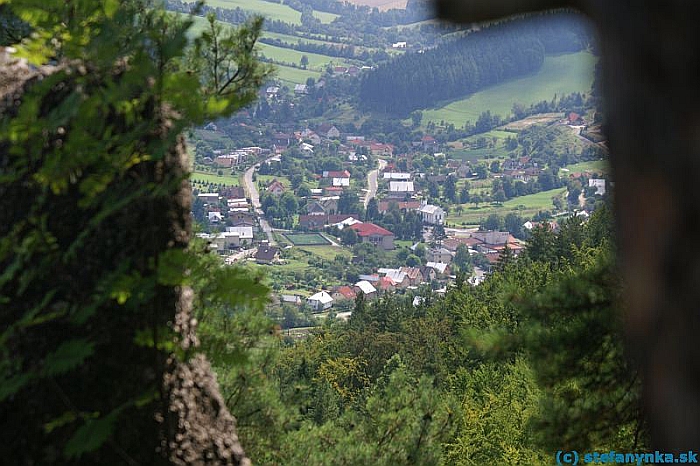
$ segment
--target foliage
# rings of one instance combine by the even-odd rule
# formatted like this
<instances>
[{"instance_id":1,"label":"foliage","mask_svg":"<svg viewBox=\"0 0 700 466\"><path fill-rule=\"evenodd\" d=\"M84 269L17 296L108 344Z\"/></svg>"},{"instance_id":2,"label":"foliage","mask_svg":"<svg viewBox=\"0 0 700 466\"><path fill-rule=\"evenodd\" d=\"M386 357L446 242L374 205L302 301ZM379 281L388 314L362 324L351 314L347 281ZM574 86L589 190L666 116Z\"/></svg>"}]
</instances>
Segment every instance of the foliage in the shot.
<instances>
[{"instance_id":1,"label":"foliage","mask_svg":"<svg viewBox=\"0 0 700 466\"><path fill-rule=\"evenodd\" d=\"M9 308L1 317L0 406L4 426L15 425L0 452L18 463L64 464L70 457L75 463L96 464L117 457L126 462L157 462L156 449L166 435L153 419L158 412L170 423L167 393L163 391L163 375L169 363L189 361L193 336L186 331L190 324L173 318L182 305L183 288L194 284L204 270L212 273L207 300L232 306L259 303L267 289L238 270L209 270L187 246L189 224L181 132L194 124L229 114L252 100L268 69L257 64L252 46L260 29L259 20L222 39L214 29L200 49L204 57L219 38L227 64L246 68L239 75L231 68L213 74L207 64L186 61L188 19L178 20L145 1L36 2L19 0L4 6L33 29L30 37L13 46L43 75L18 90L16 104L0 114L0 163L2 167L0 219L0 301Z\"/></svg>"}]
</instances>

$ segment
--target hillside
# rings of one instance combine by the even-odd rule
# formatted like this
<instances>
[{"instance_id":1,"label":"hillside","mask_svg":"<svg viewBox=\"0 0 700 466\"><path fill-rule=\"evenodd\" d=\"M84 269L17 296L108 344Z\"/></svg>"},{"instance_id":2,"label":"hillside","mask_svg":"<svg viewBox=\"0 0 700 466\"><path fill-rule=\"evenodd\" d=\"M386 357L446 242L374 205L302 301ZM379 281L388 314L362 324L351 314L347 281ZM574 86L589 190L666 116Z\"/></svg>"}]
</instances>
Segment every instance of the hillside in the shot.
<instances>
[{"instance_id":1,"label":"hillside","mask_svg":"<svg viewBox=\"0 0 700 466\"><path fill-rule=\"evenodd\" d=\"M588 93L593 82L593 70L597 58L587 51L555 56L547 56L541 69L537 72L529 76L508 81L477 92L466 98L452 101L438 108L425 110L423 114L423 122L432 121L438 123L442 121L460 127L467 121L475 122L481 113L487 110L504 117L510 114L514 103L519 103L527 106L545 100L550 101L555 94L559 96L575 92Z\"/></svg>"}]
</instances>

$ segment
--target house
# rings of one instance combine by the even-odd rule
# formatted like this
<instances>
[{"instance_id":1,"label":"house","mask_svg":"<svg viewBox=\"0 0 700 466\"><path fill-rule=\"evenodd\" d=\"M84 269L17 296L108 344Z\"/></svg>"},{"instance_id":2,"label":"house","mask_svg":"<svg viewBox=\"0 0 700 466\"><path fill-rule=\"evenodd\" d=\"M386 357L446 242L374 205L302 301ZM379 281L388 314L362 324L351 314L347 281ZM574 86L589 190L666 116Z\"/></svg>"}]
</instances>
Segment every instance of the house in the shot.
<instances>
[{"instance_id":1,"label":"house","mask_svg":"<svg viewBox=\"0 0 700 466\"><path fill-rule=\"evenodd\" d=\"M392 291L396 288L396 284L390 277L386 276L384 276L379 279L376 286L378 290L384 293L391 291Z\"/></svg>"},{"instance_id":2,"label":"house","mask_svg":"<svg viewBox=\"0 0 700 466\"><path fill-rule=\"evenodd\" d=\"M299 224L302 229L307 230L319 230L329 225L336 225L342 222L344 222L359 216L356 214L335 214L331 215L325 214L311 214L307 215L299 215Z\"/></svg>"},{"instance_id":3,"label":"house","mask_svg":"<svg viewBox=\"0 0 700 466\"><path fill-rule=\"evenodd\" d=\"M267 245L260 245L254 257L257 264L272 264L276 259L279 252L279 248Z\"/></svg>"},{"instance_id":4,"label":"house","mask_svg":"<svg viewBox=\"0 0 700 466\"><path fill-rule=\"evenodd\" d=\"M333 69L333 73L336 74L343 74L347 72L347 67L343 66L335 66Z\"/></svg>"},{"instance_id":5,"label":"house","mask_svg":"<svg viewBox=\"0 0 700 466\"><path fill-rule=\"evenodd\" d=\"M307 214L312 215L328 215L335 214L338 209L338 203L341 196L325 196L327 197L322 197L316 200L312 200L307 203Z\"/></svg>"},{"instance_id":6,"label":"house","mask_svg":"<svg viewBox=\"0 0 700 466\"><path fill-rule=\"evenodd\" d=\"M370 243L385 250L394 250L394 243L395 235L391 232L372 223L358 223L349 226L348 228L355 230L363 243Z\"/></svg>"},{"instance_id":7,"label":"house","mask_svg":"<svg viewBox=\"0 0 700 466\"><path fill-rule=\"evenodd\" d=\"M439 262L434 262L430 261L426 263L426 267L435 270L437 278L446 278L450 273L450 269L448 264Z\"/></svg>"},{"instance_id":8,"label":"house","mask_svg":"<svg viewBox=\"0 0 700 466\"><path fill-rule=\"evenodd\" d=\"M436 262L441 263L450 264L453 258L452 254L447 248L441 247L442 248L429 249L427 252L427 257L430 262Z\"/></svg>"},{"instance_id":9,"label":"house","mask_svg":"<svg viewBox=\"0 0 700 466\"><path fill-rule=\"evenodd\" d=\"M322 136L328 139L338 139L340 136L340 132L336 126L326 123L317 128L317 132Z\"/></svg>"},{"instance_id":10,"label":"house","mask_svg":"<svg viewBox=\"0 0 700 466\"><path fill-rule=\"evenodd\" d=\"M333 298L325 291L321 291L307 298L307 303L314 311L319 312L330 308L333 304Z\"/></svg>"},{"instance_id":11,"label":"house","mask_svg":"<svg viewBox=\"0 0 700 466\"><path fill-rule=\"evenodd\" d=\"M384 200L378 202L378 209L381 214L387 212L392 204L396 204L397 208L401 211L405 211L418 210L421 205L421 201L388 201Z\"/></svg>"},{"instance_id":12,"label":"house","mask_svg":"<svg viewBox=\"0 0 700 466\"><path fill-rule=\"evenodd\" d=\"M389 155L389 156L393 155L394 147L392 144L376 143L370 143L370 149L371 155Z\"/></svg>"},{"instance_id":13,"label":"house","mask_svg":"<svg viewBox=\"0 0 700 466\"><path fill-rule=\"evenodd\" d=\"M223 254L232 249L239 247L241 243L239 234L234 232L223 232L216 234L197 234L198 237L207 241L210 250L218 252L219 254Z\"/></svg>"},{"instance_id":14,"label":"house","mask_svg":"<svg viewBox=\"0 0 700 466\"><path fill-rule=\"evenodd\" d=\"M385 269L385 277L389 278L393 281L396 288L405 288L410 285L410 280L405 272L404 272L399 269Z\"/></svg>"},{"instance_id":15,"label":"house","mask_svg":"<svg viewBox=\"0 0 700 466\"><path fill-rule=\"evenodd\" d=\"M606 192L606 183L605 179L594 179L592 178L588 180L588 186L591 187L595 187L596 189L595 195L604 195Z\"/></svg>"},{"instance_id":16,"label":"house","mask_svg":"<svg viewBox=\"0 0 700 466\"><path fill-rule=\"evenodd\" d=\"M266 187L266 192L270 193L276 196L278 196L282 194L286 189L282 183L275 179Z\"/></svg>"},{"instance_id":17,"label":"house","mask_svg":"<svg viewBox=\"0 0 700 466\"><path fill-rule=\"evenodd\" d=\"M294 93L298 95L303 95L308 94L308 89L306 84L296 84L294 88Z\"/></svg>"},{"instance_id":18,"label":"house","mask_svg":"<svg viewBox=\"0 0 700 466\"><path fill-rule=\"evenodd\" d=\"M227 227L226 230L227 233L234 233L238 235L239 240L239 244L242 245L252 244L254 236L253 233L253 228L250 226L237 226L233 227Z\"/></svg>"},{"instance_id":19,"label":"house","mask_svg":"<svg viewBox=\"0 0 700 466\"><path fill-rule=\"evenodd\" d=\"M398 41L400 42L392 43L392 48L397 49L403 49L407 48L407 42L403 41Z\"/></svg>"},{"instance_id":20,"label":"house","mask_svg":"<svg viewBox=\"0 0 700 466\"><path fill-rule=\"evenodd\" d=\"M435 225L443 225L445 221L446 216L446 212L441 207L429 204L424 201L419 210L417 211L420 213L422 221L425 223Z\"/></svg>"},{"instance_id":21,"label":"house","mask_svg":"<svg viewBox=\"0 0 700 466\"><path fill-rule=\"evenodd\" d=\"M208 219L210 223L220 223L223 219L223 217L221 213L217 211L211 211L213 212L208 212Z\"/></svg>"},{"instance_id":22,"label":"house","mask_svg":"<svg viewBox=\"0 0 700 466\"><path fill-rule=\"evenodd\" d=\"M390 194L398 195L413 194L414 192L414 181L389 181L389 190Z\"/></svg>"},{"instance_id":23,"label":"house","mask_svg":"<svg viewBox=\"0 0 700 466\"><path fill-rule=\"evenodd\" d=\"M582 118L578 113L572 112L568 114L567 120L567 124L570 125L575 126L579 126L584 124L584 122Z\"/></svg>"},{"instance_id":24,"label":"house","mask_svg":"<svg viewBox=\"0 0 700 466\"><path fill-rule=\"evenodd\" d=\"M349 179L351 175L349 171L348 170L336 171L329 171L327 170L322 173L323 178L345 178Z\"/></svg>"},{"instance_id":25,"label":"house","mask_svg":"<svg viewBox=\"0 0 700 466\"><path fill-rule=\"evenodd\" d=\"M357 294L355 290L349 286L341 286L332 291L331 295L335 301L350 300L354 300Z\"/></svg>"},{"instance_id":26,"label":"house","mask_svg":"<svg viewBox=\"0 0 700 466\"><path fill-rule=\"evenodd\" d=\"M383 175L383 179L387 180L408 181L412 178L410 173L395 172L384 172Z\"/></svg>"},{"instance_id":27,"label":"house","mask_svg":"<svg viewBox=\"0 0 700 466\"><path fill-rule=\"evenodd\" d=\"M277 86L270 86L266 88L266 95L269 99L270 98L276 97L279 92L280 88Z\"/></svg>"},{"instance_id":28,"label":"house","mask_svg":"<svg viewBox=\"0 0 700 466\"><path fill-rule=\"evenodd\" d=\"M437 146L437 142L434 137L433 137L429 135L426 135L421 138L421 145L423 149L427 151L431 151L435 149Z\"/></svg>"},{"instance_id":29,"label":"house","mask_svg":"<svg viewBox=\"0 0 700 466\"><path fill-rule=\"evenodd\" d=\"M219 198L219 194L217 193L201 193L198 195L198 199L201 199L205 204L212 205L218 205Z\"/></svg>"},{"instance_id":30,"label":"house","mask_svg":"<svg viewBox=\"0 0 700 466\"><path fill-rule=\"evenodd\" d=\"M300 296L296 295L286 295L284 294L280 296L280 302L284 304L290 304L294 305L299 306L302 304L302 300Z\"/></svg>"},{"instance_id":31,"label":"house","mask_svg":"<svg viewBox=\"0 0 700 466\"><path fill-rule=\"evenodd\" d=\"M292 140L293 139L291 135L286 133L275 133L273 136L273 144L279 147L285 147L289 146Z\"/></svg>"},{"instance_id":32,"label":"house","mask_svg":"<svg viewBox=\"0 0 700 466\"><path fill-rule=\"evenodd\" d=\"M335 187L349 187L350 185L350 179L349 177L345 178L343 177L335 178L336 177L332 178L332 185Z\"/></svg>"},{"instance_id":33,"label":"house","mask_svg":"<svg viewBox=\"0 0 700 466\"><path fill-rule=\"evenodd\" d=\"M376 288L372 284L365 280L361 280L354 285L356 293L363 293L366 298L370 298L376 296L377 292Z\"/></svg>"},{"instance_id":34,"label":"house","mask_svg":"<svg viewBox=\"0 0 700 466\"><path fill-rule=\"evenodd\" d=\"M437 278L437 274L435 270L431 267L430 267L426 266L421 266L420 269L421 274L423 278L423 282L427 283L431 282Z\"/></svg>"},{"instance_id":35,"label":"house","mask_svg":"<svg viewBox=\"0 0 700 466\"><path fill-rule=\"evenodd\" d=\"M236 186L234 187L227 187L220 190L219 194L226 199L240 199L246 197L244 188L240 186Z\"/></svg>"},{"instance_id":36,"label":"house","mask_svg":"<svg viewBox=\"0 0 700 466\"><path fill-rule=\"evenodd\" d=\"M407 280L408 280L408 286L417 286L423 282L423 276L419 267L401 267L400 271L404 273Z\"/></svg>"},{"instance_id":37,"label":"house","mask_svg":"<svg viewBox=\"0 0 700 466\"><path fill-rule=\"evenodd\" d=\"M251 227L256 232L257 228L255 220L255 216L251 213L247 211L244 212L238 211L234 212L229 212L229 221L232 227Z\"/></svg>"}]
</instances>

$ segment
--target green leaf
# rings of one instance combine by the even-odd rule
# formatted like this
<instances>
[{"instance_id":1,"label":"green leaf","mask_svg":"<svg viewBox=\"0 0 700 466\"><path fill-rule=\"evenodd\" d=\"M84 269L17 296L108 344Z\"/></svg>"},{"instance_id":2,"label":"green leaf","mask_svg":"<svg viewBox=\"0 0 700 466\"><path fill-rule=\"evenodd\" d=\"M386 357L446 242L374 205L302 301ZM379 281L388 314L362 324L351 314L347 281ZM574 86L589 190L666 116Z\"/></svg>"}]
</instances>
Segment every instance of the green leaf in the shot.
<instances>
[{"instance_id":1,"label":"green leaf","mask_svg":"<svg viewBox=\"0 0 700 466\"><path fill-rule=\"evenodd\" d=\"M103 418L95 420L89 420L77 430L73 436L66 444L64 450L64 454L70 458L75 458L79 457L84 453L96 450L106 441L114 430L114 426L121 409L115 409L108 415Z\"/></svg>"},{"instance_id":2,"label":"green leaf","mask_svg":"<svg viewBox=\"0 0 700 466\"><path fill-rule=\"evenodd\" d=\"M44 364L43 375L50 376L64 373L79 366L86 359L94 353L94 343L88 341L84 339L74 339L62 343L54 352L49 354L44 360Z\"/></svg>"}]
</instances>

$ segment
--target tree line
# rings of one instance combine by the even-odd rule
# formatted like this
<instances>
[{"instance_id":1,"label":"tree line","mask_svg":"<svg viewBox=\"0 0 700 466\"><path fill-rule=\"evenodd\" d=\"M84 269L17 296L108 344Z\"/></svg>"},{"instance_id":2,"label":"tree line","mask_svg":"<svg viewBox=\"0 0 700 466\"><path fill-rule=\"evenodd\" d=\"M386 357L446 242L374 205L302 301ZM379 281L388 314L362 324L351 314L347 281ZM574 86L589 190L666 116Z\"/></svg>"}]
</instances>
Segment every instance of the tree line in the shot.
<instances>
[{"instance_id":1,"label":"tree line","mask_svg":"<svg viewBox=\"0 0 700 466\"><path fill-rule=\"evenodd\" d=\"M517 77L536 72L543 65L545 54L579 51L590 42L590 34L578 17L569 14L557 16L542 15L499 23L468 33L457 39L429 49L403 55L369 73L363 78L360 91L360 105L366 109L392 114L405 115L414 110L433 106L442 101L468 95L489 86Z\"/></svg>"}]
</instances>

